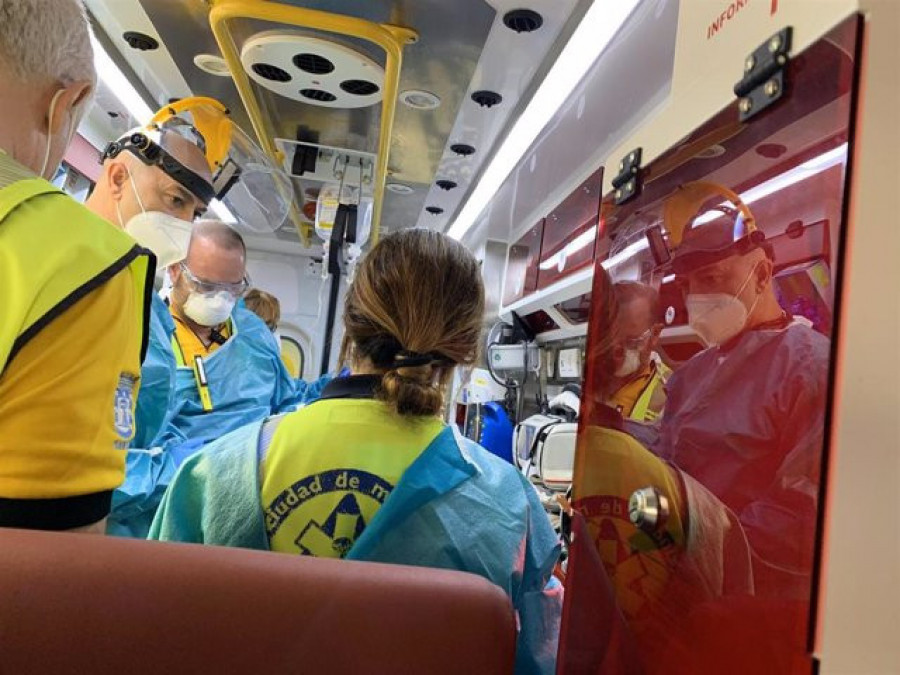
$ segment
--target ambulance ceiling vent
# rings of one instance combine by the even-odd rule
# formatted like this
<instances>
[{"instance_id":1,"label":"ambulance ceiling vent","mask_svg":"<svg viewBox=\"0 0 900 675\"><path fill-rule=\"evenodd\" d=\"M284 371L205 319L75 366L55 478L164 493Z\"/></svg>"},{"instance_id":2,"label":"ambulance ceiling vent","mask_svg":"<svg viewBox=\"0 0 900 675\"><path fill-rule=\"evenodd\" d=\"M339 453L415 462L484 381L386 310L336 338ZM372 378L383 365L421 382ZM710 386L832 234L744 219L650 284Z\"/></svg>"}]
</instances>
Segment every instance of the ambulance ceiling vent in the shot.
<instances>
[{"instance_id":1,"label":"ambulance ceiling vent","mask_svg":"<svg viewBox=\"0 0 900 675\"><path fill-rule=\"evenodd\" d=\"M289 32L269 31L253 36L244 43L241 54L241 61L250 78L261 86L287 98L312 105L335 108L358 108L373 105L381 101L384 78L384 69L369 57L344 45L321 38Z\"/></svg>"},{"instance_id":2,"label":"ambulance ceiling vent","mask_svg":"<svg viewBox=\"0 0 900 675\"><path fill-rule=\"evenodd\" d=\"M506 26L517 33L529 33L537 30L543 25L543 17L538 13L532 10L526 9L518 9L507 12L503 17L503 21Z\"/></svg>"}]
</instances>

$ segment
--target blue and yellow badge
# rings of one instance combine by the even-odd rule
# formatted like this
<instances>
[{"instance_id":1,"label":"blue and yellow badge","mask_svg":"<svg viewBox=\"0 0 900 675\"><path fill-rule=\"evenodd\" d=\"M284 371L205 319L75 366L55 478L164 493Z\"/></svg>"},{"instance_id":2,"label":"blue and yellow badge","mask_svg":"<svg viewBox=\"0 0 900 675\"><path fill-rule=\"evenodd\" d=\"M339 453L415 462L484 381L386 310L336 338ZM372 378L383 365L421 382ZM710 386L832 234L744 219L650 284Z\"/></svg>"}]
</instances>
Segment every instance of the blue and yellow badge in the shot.
<instances>
[{"instance_id":1,"label":"blue and yellow badge","mask_svg":"<svg viewBox=\"0 0 900 675\"><path fill-rule=\"evenodd\" d=\"M319 557L344 557L395 486L375 474L353 469L335 469L312 475L295 482L277 496L265 510L266 529L273 550L286 551L291 550L301 554Z\"/></svg>"},{"instance_id":2,"label":"blue and yellow badge","mask_svg":"<svg viewBox=\"0 0 900 675\"><path fill-rule=\"evenodd\" d=\"M120 449L126 449L135 432L135 419L134 414L135 398L134 394L136 387L137 378L127 373L121 373L115 394L113 407L114 427L117 434L121 440L116 442L116 447Z\"/></svg>"}]
</instances>

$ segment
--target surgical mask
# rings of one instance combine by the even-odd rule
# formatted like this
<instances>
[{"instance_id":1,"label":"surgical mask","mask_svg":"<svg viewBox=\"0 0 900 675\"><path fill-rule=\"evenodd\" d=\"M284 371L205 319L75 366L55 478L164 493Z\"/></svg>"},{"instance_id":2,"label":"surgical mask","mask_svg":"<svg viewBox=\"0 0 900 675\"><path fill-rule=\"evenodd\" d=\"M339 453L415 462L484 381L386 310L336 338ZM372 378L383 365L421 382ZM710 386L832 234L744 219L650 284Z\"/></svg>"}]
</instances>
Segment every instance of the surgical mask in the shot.
<instances>
[{"instance_id":1,"label":"surgical mask","mask_svg":"<svg viewBox=\"0 0 900 675\"><path fill-rule=\"evenodd\" d=\"M52 177L58 167L52 167L51 175L47 175L50 156L52 148L53 138L48 125L48 132L44 156L40 172L40 177L48 180ZM65 138L65 142L64 149L67 148L74 134L76 126L76 116L73 108L69 110L69 128ZM65 89L59 89L52 98L49 106L48 117L48 124L52 124L54 114L59 97L64 93Z\"/></svg>"},{"instance_id":2,"label":"surgical mask","mask_svg":"<svg viewBox=\"0 0 900 675\"><path fill-rule=\"evenodd\" d=\"M125 231L130 235L142 246L152 251L157 259L157 271L162 270L185 259L188 251L192 227L191 223L159 211L145 211L132 176L129 171L129 179L141 212L129 219L127 223L123 223L118 201L115 204L120 223Z\"/></svg>"},{"instance_id":3,"label":"surgical mask","mask_svg":"<svg viewBox=\"0 0 900 675\"><path fill-rule=\"evenodd\" d=\"M708 346L720 345L739 334L744 328L750 313L755 307L760 296L757 297L749 311L739 297L750 280L756 269L755 265L735 296L725 293L689 294L686 299L686 306L688 313L690 326Z\"/></svg>"},{"instance_id":4,"label":"surgical mask","mask_svg":"<svg viewBox=\"0 0 900 675\"><path fill-rule=\"evenodd\" d=\"M186 316L201 326L211 327L219 325L226 321L230 315L236 303L236 297L225 291L218 291L211 293L200 293L196 291L190 291L187 299L182 308Z\"/></svg>"},{"instance_id":5,"label":"surgical mask","mask_svg":"<svg viewBox=\"0 0 900 675\"><path fill-rule=\"evenodd\" d=\"M615 372L614 375L619 378L627 377L635 373L639 369L641 360L640 357L640 350L634 349L626 349L624 359L622 363Z\"/></svg>"}]
</instances>

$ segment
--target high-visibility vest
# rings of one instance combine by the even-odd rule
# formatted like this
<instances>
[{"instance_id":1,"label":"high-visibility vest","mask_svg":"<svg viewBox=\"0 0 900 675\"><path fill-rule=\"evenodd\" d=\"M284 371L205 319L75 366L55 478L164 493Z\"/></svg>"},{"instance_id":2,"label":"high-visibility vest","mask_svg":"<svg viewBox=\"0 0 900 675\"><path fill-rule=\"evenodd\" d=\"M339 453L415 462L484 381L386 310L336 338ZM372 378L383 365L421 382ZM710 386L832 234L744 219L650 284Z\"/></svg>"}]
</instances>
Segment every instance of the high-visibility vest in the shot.
<instances>
[{"instance_id":1,"label":"high-visibility vest","mask_svg":"<svg viewBox=\"0 0 900 675\"><path fill-rule=\"evenodd\" d=\"M42 178L20 179L0 189L0 411L0 516L3 523L39 523L53 530L93 523L108 512L111 490L123 480L126 448L134 432L134 409L142 359L147 349L147 333L155 258L124 232L95 215ZM113 340L117 356L109 360L116 372L92 362L71 376L79 354L71 355L66 376L31 364L48 347L72 340L68 332L82 311L94 312L89 330L96 332L98 342ZM89 301L125 284L132 290L126 304L135 312L123 319L123 296L113 294L102 308ZM53 401L45 411L34 407L34 393L53 379ZM91 392L98 400L86 400L83 392ZM79 324L82 344L84 326Z\"/></svg>"},{"instance_id":2,"label":"high-visibility vest","mask_svg":"<svg viewBox=\"0 0 900 675\"><path fill-rule=\"evenodd\" d=\"M0 266L4 271L2 278L10 284L0 289L2 320L0 324L0 375L27 342L78 301L113 277L129 267L134 270L134 293L140 300L141 315L135 319L146 323L155 264L149 251L143 249L128 235L92 213L45 180L36 178L16 182L0 190ZM147 346L146 331L140 354L142 358Z\"/></svg>"}]
</instances>

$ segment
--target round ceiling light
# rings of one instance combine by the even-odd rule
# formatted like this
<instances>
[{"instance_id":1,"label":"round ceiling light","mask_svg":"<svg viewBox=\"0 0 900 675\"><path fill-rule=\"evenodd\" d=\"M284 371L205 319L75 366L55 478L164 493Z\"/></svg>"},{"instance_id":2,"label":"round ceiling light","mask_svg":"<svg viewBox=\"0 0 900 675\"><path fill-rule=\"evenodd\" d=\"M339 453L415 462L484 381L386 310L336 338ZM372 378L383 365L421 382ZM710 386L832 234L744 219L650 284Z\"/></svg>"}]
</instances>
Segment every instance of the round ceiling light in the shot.
<instances>
[{"instance_id":1,"label":"round ceiling light","mask_svg":"<svg viewBox=\"0 0 900 675\"><path fill-rule=\"evenodd\" d=\"M409 107L419 110L433 110L440 106L441 100L438 96L430 92L422 90L407 90L400 93L399 98L401 102Z\"/></svg>"},{"instance_id":2,"label":"round ceiling light","mask_svg":"<svg viewBox=\"0 0 900 675\"><path fill-rule=\"evenodd\" d=\"M212 54L197 54L193 60L196 67L207 73L215 76L226 77L230 77L230 72L226 62L222 57Z\"/></svg>"},{"instance_id":3,"label":"round ceiling light","mask_svg":"<svg viewBox=\"0 0 900 675\"><path fill-rule=\"evenodd\" d=\"M404 184L400 183L389 183L385 186L388 191L397 194L404 195L408 195L414 193L414 188Z\"/></svg>"}]
</instances>

